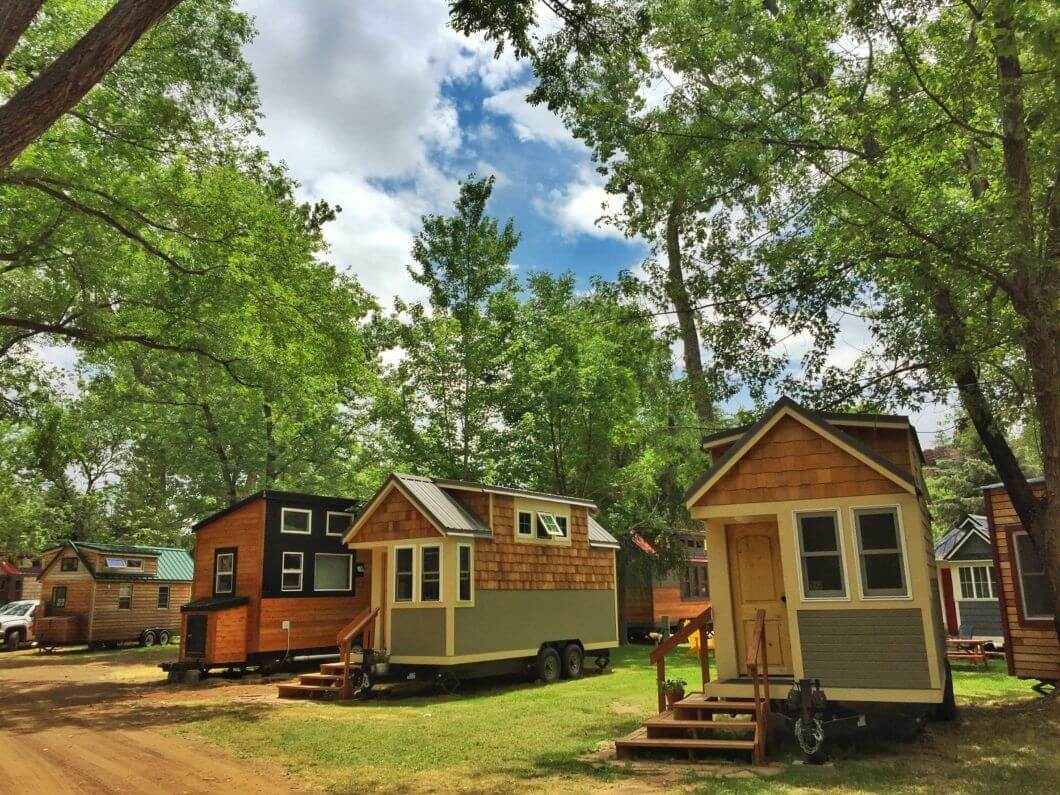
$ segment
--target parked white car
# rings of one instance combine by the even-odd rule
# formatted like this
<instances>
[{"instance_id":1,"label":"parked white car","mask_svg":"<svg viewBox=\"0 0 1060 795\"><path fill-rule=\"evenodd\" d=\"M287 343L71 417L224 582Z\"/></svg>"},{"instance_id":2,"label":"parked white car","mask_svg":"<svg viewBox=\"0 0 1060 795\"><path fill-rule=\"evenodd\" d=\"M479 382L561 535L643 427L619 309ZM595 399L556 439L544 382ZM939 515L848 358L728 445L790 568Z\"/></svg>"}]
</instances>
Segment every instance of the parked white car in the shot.
<instances>
[{"instance_id":1,"label":"parked white car","mask_svg":"<svg viewBox=\"0 0 1060 795\"><path fill-rule=\"evenodd\" d=\"M33 619L39 602L28 600L22 600L7 603L0 608L0 636L5 650L17 650L22 643L33 640Z\"/></svg>"}]
</instances>

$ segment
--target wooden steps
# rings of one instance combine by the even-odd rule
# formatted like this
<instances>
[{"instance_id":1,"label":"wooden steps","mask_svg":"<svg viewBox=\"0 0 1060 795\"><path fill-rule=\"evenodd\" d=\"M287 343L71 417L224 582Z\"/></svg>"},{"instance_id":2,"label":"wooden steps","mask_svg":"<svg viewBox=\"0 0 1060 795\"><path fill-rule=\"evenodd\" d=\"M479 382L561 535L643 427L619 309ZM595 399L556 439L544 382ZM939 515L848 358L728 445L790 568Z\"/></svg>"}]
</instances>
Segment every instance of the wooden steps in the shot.
<instances>
[{"instance_id":1,"label":"wooden steps","mask_svg":"<svg viewBox=\"0 0 1060 795\"><path fill-rule=\"evenodd\" d=\"M300 675L297 682L288 682L277 685L278 697L284 699L332 698L338 695L342 681L342 671L343 665L340 661L321 664L319 672ZM360 666L351 666L351 670L355 670Z\"/></svg>"},{"instance_id":2,"label":"wooden steps","mask_svg":"<svg viewBox=\"0 0 1060 795\"><path fill-rule=\"evenodd\" d=\"M753 730L757 724L753 721L707 721L672 717L672 713L668 712L650 719L644 723L644 728L660 728L705 729L712 730Z\"/></svg>"},{"instance_id":3,"label":"wooden steps","mask_svg":"<svg viewBox=\"0 0 1060 795\"><path fill-rule=\"evenodd\" d=\"M284 683L277 685L279 698L293 699L294 698L320 698L338 693L338 687L329 686L297 683Z\"/></svg>"},{"instance_id":4,"label":"wooden steps","mask_svg":"<svg viewBox=\"0 0 1060 795\"><path fill-rule=\"evenodd\" d=\"M630 751L637 749L658 749L675 751L720 750L733 750L753 752L755 747L755 740L677 738L658 738L649 736L647 728L641 727L629 735L616 741L616 751L618 758L628 758Z\"/></svg>"},{"instance_id":5,"label":"wooden steps","mask_svg":"<svg viewBox=\"0 0 1060 795\"><path fill-rule=\"evenodd\" d=\"M757 708L754 701L712 700L697 692L674 704L672 709L665 711L650 719L632 733L616 740L616 757L627 758L641 751L684 752L693 758L697 752L739 751L750 753L755 761L760 759L763 729L756 719ZM755 717L729 720L720 719L722 714L728 714Z\"/></svg>"}]
</instances>

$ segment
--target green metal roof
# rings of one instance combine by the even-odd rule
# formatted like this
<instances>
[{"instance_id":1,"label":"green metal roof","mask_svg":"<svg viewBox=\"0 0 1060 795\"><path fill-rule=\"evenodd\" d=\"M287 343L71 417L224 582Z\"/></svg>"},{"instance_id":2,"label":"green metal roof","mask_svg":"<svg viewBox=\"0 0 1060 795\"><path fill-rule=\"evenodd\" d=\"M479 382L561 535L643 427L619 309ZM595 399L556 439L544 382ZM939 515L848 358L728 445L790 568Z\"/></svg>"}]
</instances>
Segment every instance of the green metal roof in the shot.
<instances>
[{"instance_id":1,"label":"green metal roof","mask_svg":"<svg viewBox=\"0 0 1060 795\"><path fill-rule=\"evenodd\" d=\"M104 553L110 552L121 554L156 556L158 561L156 574L139 574L93 571L93 576L99 579L186 581L190 582L193 578L194 568L193 557L183 548L143 546L69 541L70 545L77 551L81 548L88 549Z\"/></svg>"}]
</instances>

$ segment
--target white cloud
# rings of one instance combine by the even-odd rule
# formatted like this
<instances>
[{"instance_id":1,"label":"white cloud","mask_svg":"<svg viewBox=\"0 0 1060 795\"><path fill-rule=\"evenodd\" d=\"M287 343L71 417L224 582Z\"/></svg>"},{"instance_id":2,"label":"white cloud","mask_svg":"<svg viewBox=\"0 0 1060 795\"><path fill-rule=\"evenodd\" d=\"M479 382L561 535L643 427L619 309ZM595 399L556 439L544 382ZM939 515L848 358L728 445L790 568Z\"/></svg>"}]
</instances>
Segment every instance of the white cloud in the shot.
<instances>
[{"instance_id":1,"label":"white cloud","mask_svg":"<svg viewBox=\"0 0 1060 795\"><path fill-rule=\"evenodd\" d=\"M568 235L583 234L598 238L625 239L622 231L600 218L621 208L621 199L607 192L598 179L585 168L578 180L562 188L549 191L546 197L537 197L534 201L535 209L544 216L553 220L562 232Z\"/></svg>"},{"instance_id":2,"label":"white cloud","mask_svg":"<svg viewBox=\"0 0 1060 795\"><path fill-rule=\"evenodd\" d=\"M534 106L527 103L526 96L533 88L525 83L498 92L485 99L483 104L486 110L495 115L507 118L521 141L539 141L556 146L582 147L582 145L572 137L560 118L543 105Z\"/></svg>"}]
</instances>

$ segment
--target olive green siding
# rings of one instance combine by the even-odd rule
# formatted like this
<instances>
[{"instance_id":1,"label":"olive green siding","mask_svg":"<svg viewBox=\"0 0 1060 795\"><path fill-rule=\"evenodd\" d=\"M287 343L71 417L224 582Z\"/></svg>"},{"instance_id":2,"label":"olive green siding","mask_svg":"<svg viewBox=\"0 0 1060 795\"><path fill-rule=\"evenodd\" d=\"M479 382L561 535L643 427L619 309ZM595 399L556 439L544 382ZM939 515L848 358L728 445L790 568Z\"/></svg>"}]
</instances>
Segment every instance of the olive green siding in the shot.
<instances>
[{"instance_id":1,"label":"olive green siding","mask_svg":"<svg viewBox=\"0 0 1060 795\"><path fill-rule=\"evenodd\" d=\"M409 608L391 610L391 654L398 656L441 656L446 654L445 634L446 628L445 608Z\"/></svg>"},{"instance_id":2,"label":"olive green siding","mask_svg":"<svg viewBox=\"0 0 1060 795\"><path fill-rule=\"evenodd\" d=\"M455 651L457 655L483 654L515 650L535 649L544 641L578 639L584 644L611 642L617 643L615 591L610 590L485 590L475 590L475 607L455 608Z\"/></svg>"},{"instance_id":3,"label":"olive green siding","mask_svg":"<svg viewBox=\"0 0 1060 795\"><path fill-rule=\"evenodd\" d=\"M892 609L802 610L797 611L804 670L807 678L820 679L822 687L924 689L931 687L922 611L916 608Z\"/></svg>"}]
</instances>

